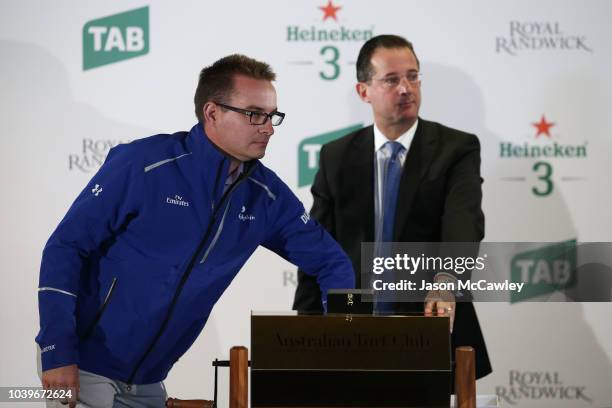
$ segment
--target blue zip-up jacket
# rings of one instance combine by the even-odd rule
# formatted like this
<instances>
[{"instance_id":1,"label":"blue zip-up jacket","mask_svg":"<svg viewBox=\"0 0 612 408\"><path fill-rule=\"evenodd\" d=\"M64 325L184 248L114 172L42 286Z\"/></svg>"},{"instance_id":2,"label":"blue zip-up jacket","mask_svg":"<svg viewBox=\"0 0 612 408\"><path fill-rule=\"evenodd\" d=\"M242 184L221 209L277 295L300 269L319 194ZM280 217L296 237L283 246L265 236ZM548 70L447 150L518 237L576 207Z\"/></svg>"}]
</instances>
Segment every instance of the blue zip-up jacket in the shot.
<instances>
[{"instance_id":1,"label":"blue zip-up jacket","mask_svg":"<svg viewBox=\"0 0 612 408\"><path fill-rule=\"evenodd\" d=\"M77 198L50 238L43 252L39 286L40 331L36 339L41 349L43 371L76 363L82 369L131 384L146 384L163 380L172 366L188 349L201 331L215 303L256 248L261 245L316 276L324 293L331 288L353 288L355 283L351 263L340 247L317 222L310 218L299 200L275 174L258 161L245 163L243 173L228 189L224 188L231 162L207 138L200 123L188 132L153 136L113 148L99 171Z\"/></svg>"}]
</instances>

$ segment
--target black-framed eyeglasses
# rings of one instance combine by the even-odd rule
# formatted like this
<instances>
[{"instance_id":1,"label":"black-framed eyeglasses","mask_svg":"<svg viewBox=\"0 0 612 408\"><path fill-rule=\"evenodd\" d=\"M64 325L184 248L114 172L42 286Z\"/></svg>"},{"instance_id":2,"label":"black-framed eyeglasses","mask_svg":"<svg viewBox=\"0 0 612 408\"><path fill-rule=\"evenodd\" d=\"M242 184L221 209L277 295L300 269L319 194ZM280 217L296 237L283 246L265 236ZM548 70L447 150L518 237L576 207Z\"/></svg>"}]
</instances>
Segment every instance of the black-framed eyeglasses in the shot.
<instances>
[{"instance_id":1,"label":"black-framed eyeglasses","mask_svg":"<svg viewBox=\"0 0 612 408\"><path fill-rule=\"evenodd\" d=\"M280 125L283 121L286 114L281 112L276 111L269 113L258 111L254 111L235 107L221 103L215 101L215 103L223 108L248 116L251 125L262 125L266 123L270 118L272 126L276 126Z\"/></svg>"}]
</instances>

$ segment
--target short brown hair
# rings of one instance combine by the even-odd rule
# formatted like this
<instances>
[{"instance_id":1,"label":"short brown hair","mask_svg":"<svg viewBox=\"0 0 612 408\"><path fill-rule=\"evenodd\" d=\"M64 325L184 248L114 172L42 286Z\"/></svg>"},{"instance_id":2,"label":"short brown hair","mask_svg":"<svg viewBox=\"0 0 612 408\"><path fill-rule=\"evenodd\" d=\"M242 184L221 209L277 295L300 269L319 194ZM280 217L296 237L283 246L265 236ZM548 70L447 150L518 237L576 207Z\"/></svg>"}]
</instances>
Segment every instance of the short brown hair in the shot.
<instances>
[{"instance_id":1,"label":"short brown hair","mask_svg":"<svg viewBox=\"0 0 612 408\"><path fill-rule=\"evenodd\" d=\"M411 42L400 36L394 35L380 35L371 38L361 47L356 64L357 82L369 82L373 73L373 68L371 64L371 59L375 51L379 48L393 49L394 48L408 48L413 54L417 62L417 66L421 66Z\"/></svg>"},{"instance_id":2,"label":"short brown hair","mask_svg":"<svg viewBox=\"0 0 612 408\"><path fill-rule=\"evenodd\" d=\"M211 65L202 69L199 76L199 80L194 97L195 111L196 116L200 122L204 122L203 111L203 106L210 101L215 101L219 102L226 101L233 91L233 79L235 75L243 75L251 78L272 81L276 80L276 75L268 64L248 57L240 54L233 54L220 59L215 62Z\"/></svg>"}]
</instances>

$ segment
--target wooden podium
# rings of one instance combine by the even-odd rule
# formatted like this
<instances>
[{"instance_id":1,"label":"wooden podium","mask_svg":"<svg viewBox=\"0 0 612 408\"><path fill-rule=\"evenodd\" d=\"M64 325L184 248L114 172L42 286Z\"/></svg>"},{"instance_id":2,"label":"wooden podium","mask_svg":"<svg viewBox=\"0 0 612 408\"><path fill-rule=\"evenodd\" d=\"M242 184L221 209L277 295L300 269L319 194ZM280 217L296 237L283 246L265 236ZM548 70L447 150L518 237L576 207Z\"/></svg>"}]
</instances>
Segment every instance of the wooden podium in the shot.
<instances>
[{"instance_id":1,"label":"wooden podium","mask_svg":"<svg viewBox=\"0 0 612 408\"><path fill-rule=\"evenodd\" d=\"M448 318L415 316L325 315L295 315L289 316L253 315L251 319L251 407L450 407L451 356Z\"/></svg>"},{"instance_id":2,"label":"wooden podium","mask_svg":"<svg viewBox=\"0 0 612 408\"><path fill-rule=\"evenodd\" d=\"M251 322L251 407L450 407L450 383L451 373L449 323L446 317L403 316L333 315L320 316L296 315L252 315ZM476 408L476 401L474 351L469 347L459 347L456 351L456 367L455 386L458 408ZM248 350L244 347L233 347L230 352L230 408L249 408L248 376ZM179 408L207 408L213 406L212 401L185 401L170 399L167 406Z\"/></svg>"}]
</instances>

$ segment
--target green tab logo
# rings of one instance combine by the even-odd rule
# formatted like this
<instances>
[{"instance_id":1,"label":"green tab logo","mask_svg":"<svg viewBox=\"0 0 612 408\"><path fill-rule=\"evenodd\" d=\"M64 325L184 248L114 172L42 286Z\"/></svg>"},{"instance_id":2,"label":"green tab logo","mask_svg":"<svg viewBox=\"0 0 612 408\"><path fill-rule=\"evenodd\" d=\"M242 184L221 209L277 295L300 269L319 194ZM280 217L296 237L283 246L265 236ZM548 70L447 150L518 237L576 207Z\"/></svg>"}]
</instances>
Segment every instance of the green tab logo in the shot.
<instances>
[{"instance_id":1,"label":"green tab logo","mask_svg":"<svg viewBox=\"0 0 612 408\"><path fill-rule=\"evenodd\" d=\"M576 240L571 240L534 250L521 253L514 256L511 262L511 282L524 282L526 287L520 292L512 292L510 302L515 303L539 296L570 288L575 287L577 282L576 275Z\"/></svg>"},{"instance_id":2,"label":"green tab logo","mask_svg":"<svg viewBox=\"0 0 612 408\"><path fill-rule=\"evenodd\" d=\"M312 184L315 175L318 170L319 164L319 151L324 144L339 138L362 128L363 124L359 123L348 127L304 139L300 144L298 150L298 187L304 187Z\"/></svg>"},{"instance_id":3,"label":"green tab logo","mask_svg":"<svg viewBox=\"0 0 612 408\"><path fill-rule=\"evenodd\" d=\"M144 7L86 22L83 28L83 70L86 70L147 54L149 50L149 7Z\"/></svg>"}]
</instances>

